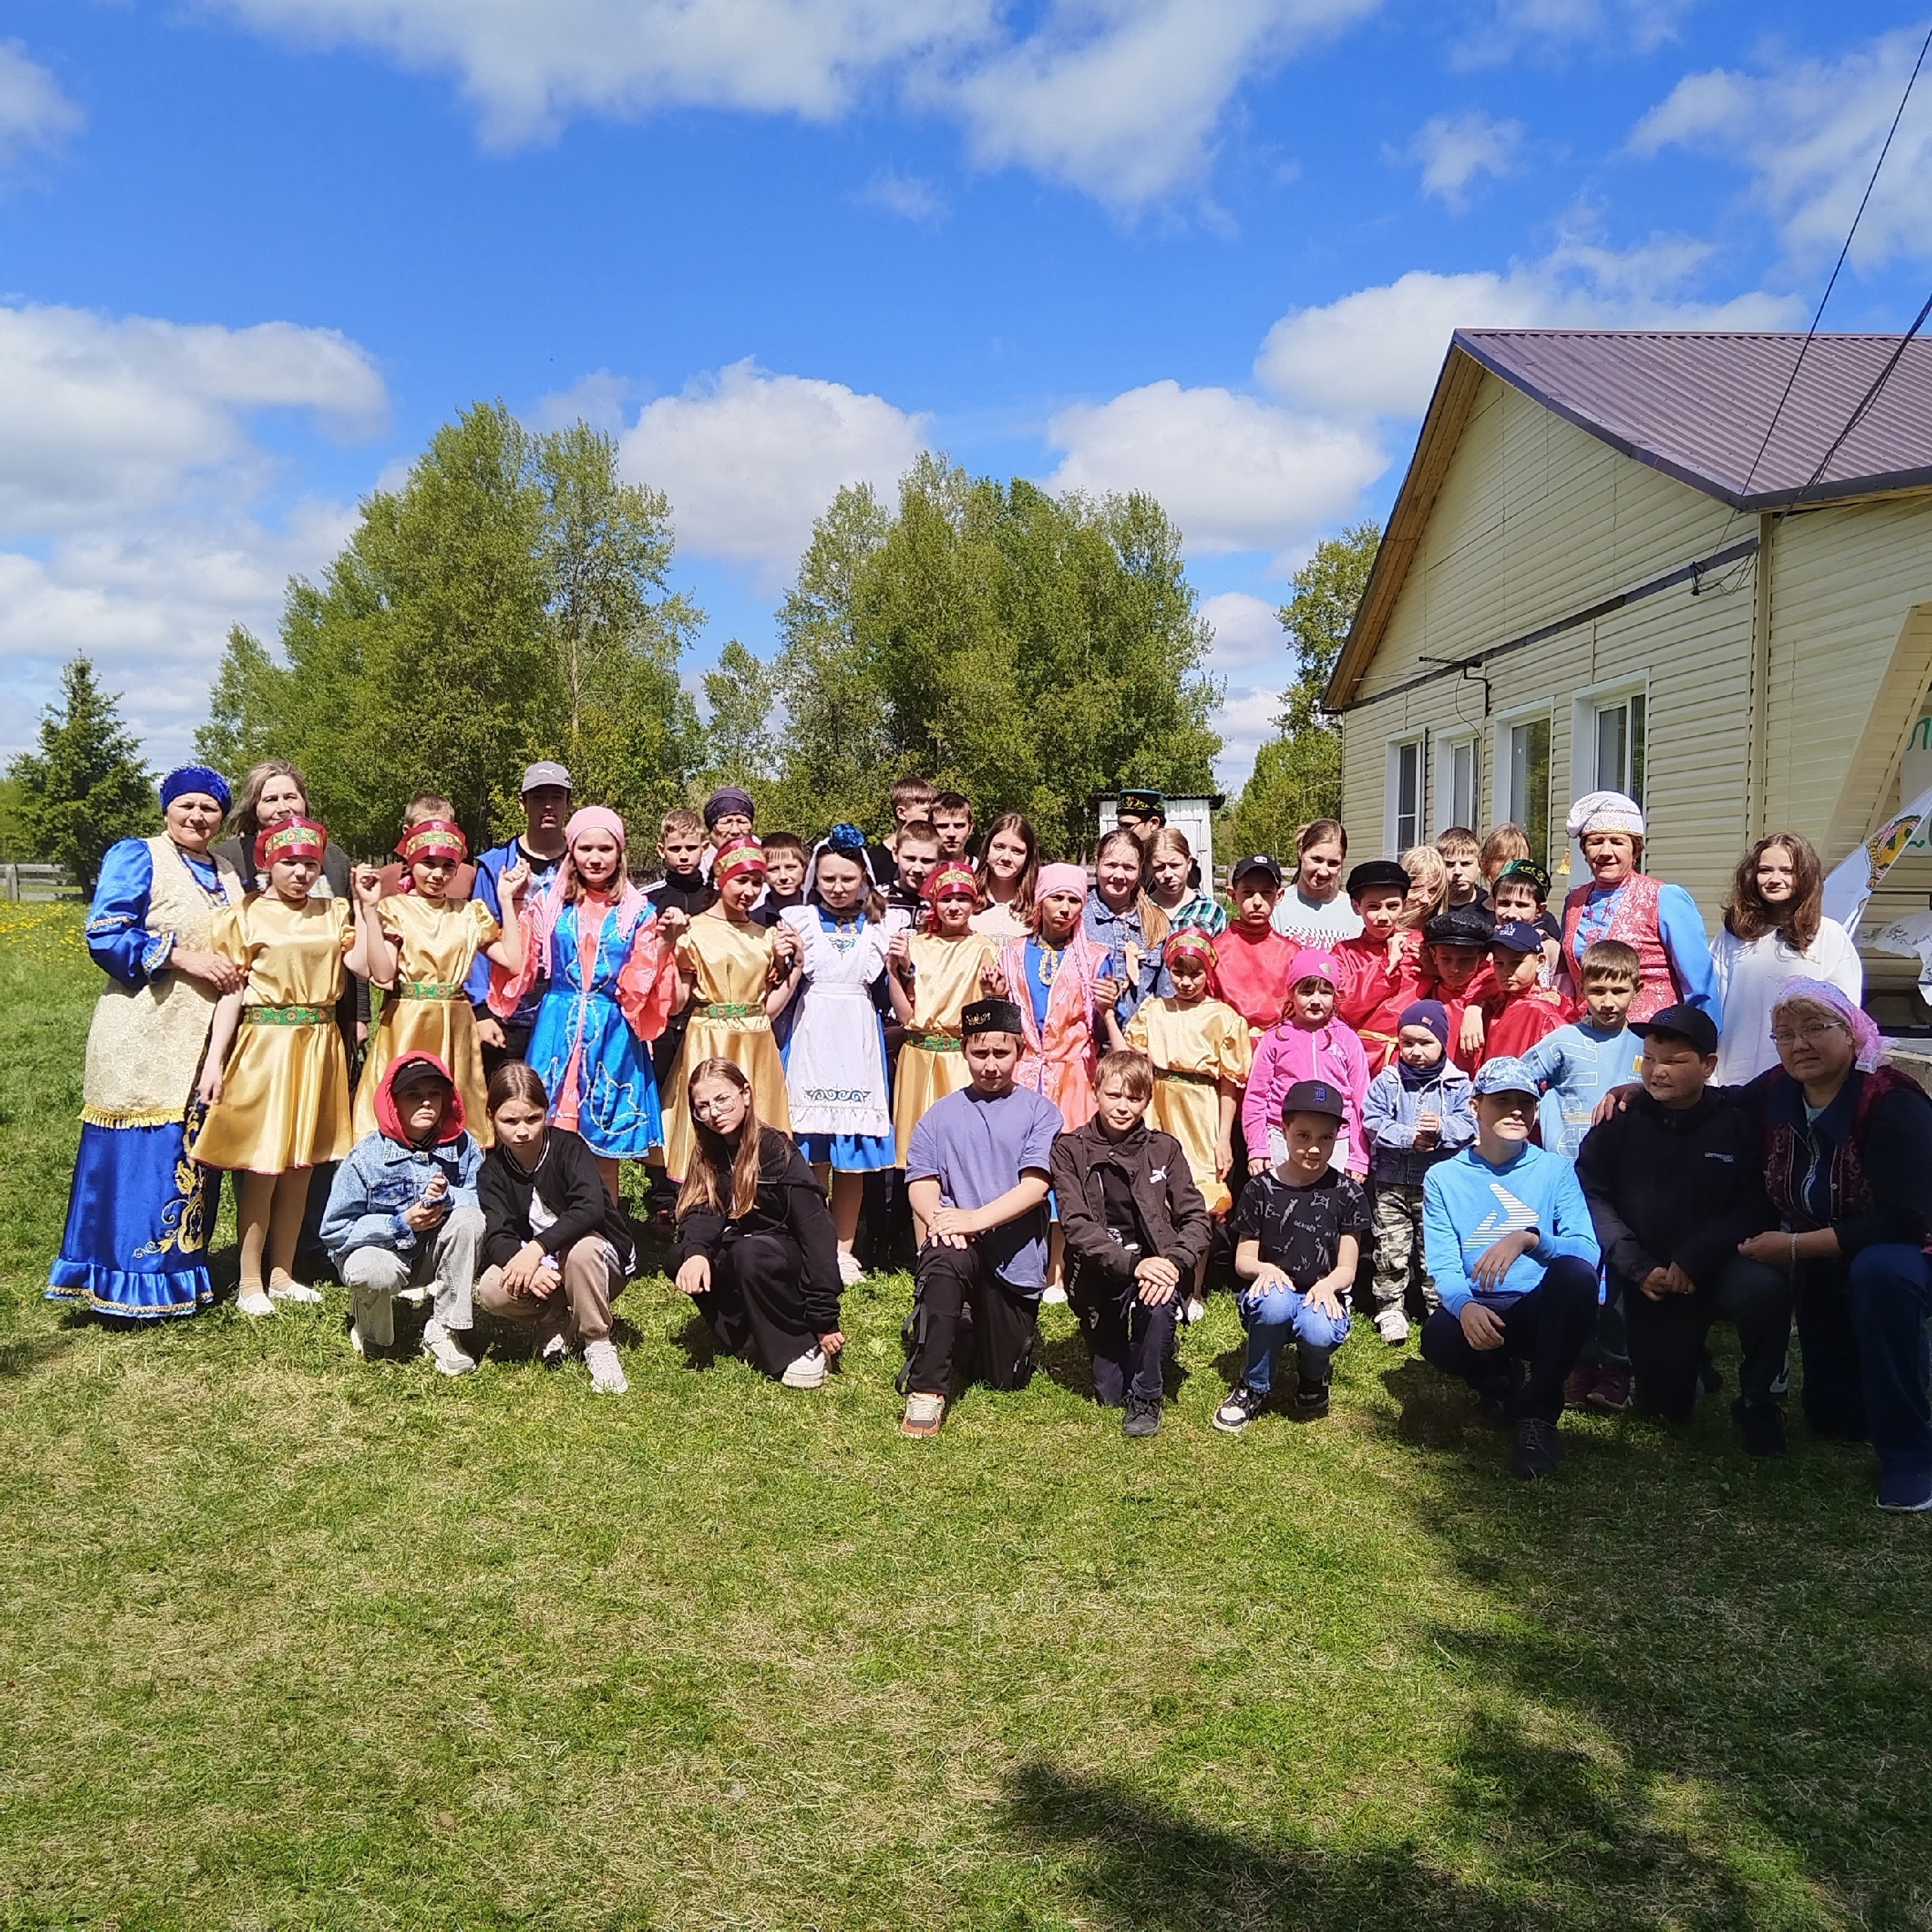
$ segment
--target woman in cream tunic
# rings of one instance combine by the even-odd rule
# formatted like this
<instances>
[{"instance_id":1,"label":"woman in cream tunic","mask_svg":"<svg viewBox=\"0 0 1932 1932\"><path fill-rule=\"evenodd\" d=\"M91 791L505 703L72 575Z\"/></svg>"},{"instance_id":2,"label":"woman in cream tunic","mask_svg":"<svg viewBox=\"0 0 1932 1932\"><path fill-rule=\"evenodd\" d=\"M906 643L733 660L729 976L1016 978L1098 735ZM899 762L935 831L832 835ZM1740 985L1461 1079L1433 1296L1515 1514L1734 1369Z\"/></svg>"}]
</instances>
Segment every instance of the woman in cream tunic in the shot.
<instances>
[{"instance_id":1,"label":"woman in cream tunic","mask_svg":"<svg viewBox=\"0 0 1932 1932\"><path fill-rule=\"evenodd\" d=\"M109 977L90 1025L84 1080L82 1135L60 1254L50 1269L48 1297L78 1303L100 1315L141 1319L189 1315L212 1298L205 1247L214 1205L216 1178L187 1158L186 1137L200 1114L195 1089L217 998L241 984L239 970L211 950L214 915L242 897L235 870L208 851L231 801L227 781L207 766L183 766L168 773L160 786L166 830L156 838L120 841L105 856L85 932L89 953Z\"/></svg>"}]
</instances>

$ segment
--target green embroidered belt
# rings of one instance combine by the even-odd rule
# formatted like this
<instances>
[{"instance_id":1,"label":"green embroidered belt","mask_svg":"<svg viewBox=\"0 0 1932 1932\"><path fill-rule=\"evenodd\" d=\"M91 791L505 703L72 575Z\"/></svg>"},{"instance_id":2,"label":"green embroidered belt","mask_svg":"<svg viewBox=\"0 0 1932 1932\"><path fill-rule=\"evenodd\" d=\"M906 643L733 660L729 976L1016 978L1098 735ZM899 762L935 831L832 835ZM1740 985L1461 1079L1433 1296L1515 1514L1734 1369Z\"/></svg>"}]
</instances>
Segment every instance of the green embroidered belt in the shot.
<instances>
[{"instance_id":1,"label":"green embroidered belt","mask_svg":"<svg viewBox=\"0 0 1932 1932\"><path fill-rule=\"evenodd\" d=\"M242 1023L293 1026L315 1025L333 1023L335 1011L334 1002L326 1005L263 1005L245 1006L241 1014Z\"/></svg>"},{"instance_id":2,"label":"green embroidered belt","mask_svg":"<svg viewBox=\"0 0 1932 1932\"><path fill-rule=\"evenodd\" d=\"M393 996L401 998L452 1003L463 995L463 983L401 980L393 988Z\"/></svg>"},{"instance_id":3,"label":"green embroidered belt","mask_svg":"<svg viewBox=\"0 0 1932 1932\"><path fill-rule=\"evenodd\" d=\"M1213 1087L1217 1084L1217 1075L1174 1069L1161 1068L1155 1070L1156 1079L1176 1081L1187 1084Z\"/></svg>"},{"instance_id":4,"label":"green embroidered belt","mask_svg":"<svg viewBox=\"0 0 1932 1932\"><path fill-rule=\"evenodd\" d=\"M697 1016L706 1019L729 1021L739 1020L753 1020L769 1026L769 1014L762 1003L715 1002L700 1006L697 1010Z\"/></svg>"},{"instance_id":5,"label":"green embroidered belt","mask_svg":"<svg viewBox=\"0 0 1932 1932\"><path fill-rule=\"evenodd\" d=\"M930 1051L940 1053L957 1053L963 1051L963 1041L960 1036L944 1033L921 1033L908 1031L904 1036L904 1044Z\"/></svg>"}]
</instances>

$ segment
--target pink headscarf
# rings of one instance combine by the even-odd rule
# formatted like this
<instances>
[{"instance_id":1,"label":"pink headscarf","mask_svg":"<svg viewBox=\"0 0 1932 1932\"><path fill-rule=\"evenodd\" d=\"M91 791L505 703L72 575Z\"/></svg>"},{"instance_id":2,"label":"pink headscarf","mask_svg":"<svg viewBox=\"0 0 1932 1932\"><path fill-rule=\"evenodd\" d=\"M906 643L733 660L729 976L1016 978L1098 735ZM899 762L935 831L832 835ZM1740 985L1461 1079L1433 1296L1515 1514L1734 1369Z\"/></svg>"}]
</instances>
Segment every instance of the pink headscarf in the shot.
<instances>
[{"instance_id":1,"label":"pink headscarf","mask_svg":"<svg viewBox=\"0 0 1932 1932\"><path fill-rule=\"evenodd\" d=\"M1063 863L1047 865L1038 869L1033 899L1037 907L1048 895L1058 891L1075 891L1084 901L1091 888L1084 866Z\"/></svg>"},{"instance_id":2,"label":"pink headscarf","mask_svg":"<svg viewBox=\"0 0 1932 1932\"><path fill-rule=\"evenodd\" d=\"M608 808L592 804L576 810L565 826L566 852L549 887L528 905L525 915L528 929L527 944L535 949L543 971L546 971L549 942L572 884L579 884L574 857L574 843L586 832L601 831L614 838L618 848L616 905L620 933L626 940L651 909L641 891L628 877L626 869L627 832L621 815Z\"/></svg>"},{"instance_id":3,"label":"pink headscarf","mask_svg":"<svg viewBox=\"0 0 1932 1932\"><path fill-rule=\"evenodd\" d=\"M1871 1072L1880 1064L1884 1041L1878 1027L1860 1006L1851 1001L1841 989L1827 982L1807 976L1793 976L1780 981L1771 1008L1774 1021L1779 1008L1789 1000L1804 999L1826 1007L1842 1017L1854 1040L1856 1051L1855 1065L1860 1071Z\"/></svg>"},{"instance_id":4,"label":"pink headscarf","mask_svg":"<svg viewBox=\"0 0 1932 1932\"><path fill-rule=\"evenodd\" d=\"M1304 947L1297 952L1291 964L1287 983L1291 991L1306 979L1318 978L1326 980L1331 988L1339 992L1343 984L1340 965L1334 953L1321 949Z\"/></svg>"}]
</instances>

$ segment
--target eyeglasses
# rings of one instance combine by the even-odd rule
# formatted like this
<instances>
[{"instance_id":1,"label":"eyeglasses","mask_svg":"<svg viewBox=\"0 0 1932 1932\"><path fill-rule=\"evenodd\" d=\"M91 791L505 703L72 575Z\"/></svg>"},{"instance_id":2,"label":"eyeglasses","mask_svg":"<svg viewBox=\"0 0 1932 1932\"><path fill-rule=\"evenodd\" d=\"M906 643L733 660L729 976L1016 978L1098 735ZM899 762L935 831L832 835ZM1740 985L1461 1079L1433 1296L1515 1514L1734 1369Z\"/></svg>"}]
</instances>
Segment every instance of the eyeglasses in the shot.
<instances>
[{"instance_id":1,"label":"eyeglasses","mask_svg":"<svg viewBox=\"0 0 1932 1932\"><path fill-rule=\"evenodd\" d=\"M1814 1020L1794 1029L1773 1028L1769 1036L1774 1045L1783 1048L1801 1042L1806 1044L1814 1044L1833 1030L1849 1031L1843 1020Z\"/></svg>"},{"instance_id":2,"label":"eyeglasses","mask_svg":"<svg viewBox=\"0 0 1932 1932\"><path fill-rule=\"evenodd\" d=\"M717 1094L708 1098L694 1098L691 1103L693 1112L707 1115L735 1108L741 1103L740 1096L734 1092Z\"/></svg>"}]
</instances>

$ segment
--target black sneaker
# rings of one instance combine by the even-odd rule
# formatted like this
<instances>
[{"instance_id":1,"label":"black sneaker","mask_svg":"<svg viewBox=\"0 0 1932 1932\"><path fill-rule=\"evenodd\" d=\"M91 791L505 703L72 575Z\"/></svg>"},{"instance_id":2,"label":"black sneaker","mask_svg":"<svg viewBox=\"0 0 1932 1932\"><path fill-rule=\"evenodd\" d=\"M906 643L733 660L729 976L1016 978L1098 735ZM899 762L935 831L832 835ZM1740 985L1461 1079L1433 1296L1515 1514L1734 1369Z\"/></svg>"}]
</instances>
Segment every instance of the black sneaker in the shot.
<instances>
[{"instance_id":1,"label":"black sneaker","mask_svg":"<svg viewBox=\"0 0 1932 1932\"><path fill-rule=\"evenodd\" d=\"M1329 1383L1324 1382L1320 1385L1298 1386L1294 1400L1294 1412L1298 1419L1304 1420L1318 1420L1327 1416L1330 1408L1331 1389Z\"/></svg>"},{"instance_id":2,"label":"black sneaker","mask_svg":"<svg viewBox=\"0 0 1932 1932\"><path fill-rule=\"evenodd\" d=\"M1709 1351L1706 1349L1701 1358L1699 1373L1700 1384L1703 1395L1715 1395L1724 1386L1724 1377L1715 1364Z\"/></svg>"},{"instance_id":3,"label":"black sneaker","mask_svg":"<svg viewBox=\"0 0 1932 1932\"><path fill-rule=\"evenodd\" d=\"M1558 1466L1559 1454L1557 1427L1553 1424L1538 1418L1526 1418L1518 1423L1512 1466L1515 1475L1532 1480L1554 1474Z\"/></svg>"},{"instance_id":4,"label":"black sneaker","mask_svg":"<svg viewBox=\"0 0 1932 1932\"><path fill-rule=\"evenodd\" d=\"M1769 1458L1784 1456L1788 1451L1781 1411L1775 1402L1746 1403L1741 1397L1732 1404L1731 1417L1738 1428L1747 1454L1755 1457Z\"/></svg>"},{"instance_id":5,"label":"black sneaker","mask_svg":"<svg viewBox=\"0 0 1932 1932\"><path fill-rule=\"evenodd\" d=\"M1266 1399L1265 1395L1253 1390L1244 1383L1238 1384L1212 1417L1214 1428L1224 1432L1237 1433L1245 1429L1262 1408Z\"/></svg>"},{"instance_id":6,"label":"black sneaker","mask_svg":"<svg viewBox=\"0 0 1932 1932\"><path fill-rule=\"evenodd\" d=\"M1123 1436L1129 1438L1152 1437L1160 1432L1163 1406L1161 1401L1128 1396L1121 1430Z\"/></svg>"}]
</instances>

